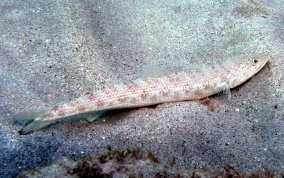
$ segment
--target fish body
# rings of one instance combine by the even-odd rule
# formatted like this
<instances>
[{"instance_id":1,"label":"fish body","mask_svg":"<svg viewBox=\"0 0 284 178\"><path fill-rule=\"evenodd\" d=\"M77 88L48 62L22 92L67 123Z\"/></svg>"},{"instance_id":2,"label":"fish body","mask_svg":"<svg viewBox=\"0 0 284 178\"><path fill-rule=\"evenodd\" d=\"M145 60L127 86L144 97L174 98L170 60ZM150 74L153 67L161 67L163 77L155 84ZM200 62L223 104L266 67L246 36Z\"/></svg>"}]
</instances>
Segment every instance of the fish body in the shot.
<instances>
[{"instance_id":1,"label":"fish body","mask_svg":"<svg viewBox=\"0 0 284 178\"><path fill-rule=\"evenodd\" d=\"M269 59L268 55L263 57L251 58L238 62L231 62L220 65L210 66L206 68L195 69L194 71L185 71L172 74L167 76L156 78L151 78L143 80L136 80L122 83L106 89L92 92L60 106L56 106L47 110L23 117L26 120L32 120L20 132L20 134L26 134L42 128L62 119L91 112L89 121L91 121L99 117L104 111L123 108L130 108L146 106L162 103L190 100L198 100L228 89L233 88L245 82L262 69Z\"/></svg>"}]
</instances>

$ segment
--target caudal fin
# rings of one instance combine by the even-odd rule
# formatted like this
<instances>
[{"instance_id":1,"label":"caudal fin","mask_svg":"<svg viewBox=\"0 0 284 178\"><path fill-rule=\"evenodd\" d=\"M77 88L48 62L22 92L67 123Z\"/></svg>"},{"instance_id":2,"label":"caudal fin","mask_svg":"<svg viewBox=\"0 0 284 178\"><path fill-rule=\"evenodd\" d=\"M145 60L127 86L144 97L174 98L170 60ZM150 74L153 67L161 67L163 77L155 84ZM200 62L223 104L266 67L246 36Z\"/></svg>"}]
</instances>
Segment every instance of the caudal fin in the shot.
<instances>
[{"instance_id":1,"label":"caudal fin","mask_svg":"<svg viewBox=\"0 0 284 178\"><path fill-rule=\"evenodd\" d=\"M48 126L49 125L54 123L54 121L47 121L37 120L33 120L35 121L31 121L26 124L19 132L20 135L24 135L29 134L37 130L39 130L43 128Z\"/></svg>"},{"instance_id":2,"label":"caudal fin","mask_svg":"<svg viewBox=\"0 0 284 178\"><path fill-rule=\"evenodd\" d=\"M14 118L15 120L28 121L29 121L19 132L20 135L25 135L33 132L34 131L39 130L52 124L58 121L56 120L51 120L43 119L45 115L49 113L51 111L49 110L44 110L40 111L24 113L17 114ZM100 117L105 111L99 111L95 112L92 112L77 116L77 117L82 118L87 118L87 120L91 122Z\"/></svg>"},{"instance_id":3,"label":"caudal fin","mask_svg":"<svg viewBox=\"0 0 284 178\"><path fill-rule=\"evenodd\" d=\"M16 120L29 121L19 132L20 135L23 135L31 133L34 131L41 129L55 122L56 121L47 121L42 119L43 116L48 113L48 110L41 110L43 111L30 112L17 114L14 118Z\"/></svg>"}]
</instances>

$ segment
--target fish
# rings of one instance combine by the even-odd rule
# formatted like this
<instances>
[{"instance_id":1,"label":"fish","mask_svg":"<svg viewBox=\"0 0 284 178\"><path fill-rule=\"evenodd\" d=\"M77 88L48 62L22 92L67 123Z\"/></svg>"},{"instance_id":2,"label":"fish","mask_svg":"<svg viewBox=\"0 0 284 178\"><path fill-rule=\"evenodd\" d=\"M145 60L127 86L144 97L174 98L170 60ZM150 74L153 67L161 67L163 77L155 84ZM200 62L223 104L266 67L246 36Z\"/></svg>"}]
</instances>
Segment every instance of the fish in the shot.
<instances>
[{"instance_id":1,"label":"fish","mask_svg":"<svg viewBox=\"0 0 284 178\"><path fill-rule=\"evenodd\" d=\"M104 89L86 93L82 96L67 103L43 110L31 113L19 114L15 117L15 120L24 120L29 121L19 132L20 135L28 134L48 126L66 118L78 116L84 114L87 119L91 122L98 118L106 111L125 108L134 108L159 104L163 103L195 100L199 100L224 91L228 92L231 89L236 87L247 81L262 69L270 59L270 56L264 55L263 56L251 57L244 57L244 59L237 61L231 61L216 64L205 67L197 68L193 70L187 71L176 72L168 75L155 78L142 79L138 79L117 84Z\"/></svg>"}]
</instances>

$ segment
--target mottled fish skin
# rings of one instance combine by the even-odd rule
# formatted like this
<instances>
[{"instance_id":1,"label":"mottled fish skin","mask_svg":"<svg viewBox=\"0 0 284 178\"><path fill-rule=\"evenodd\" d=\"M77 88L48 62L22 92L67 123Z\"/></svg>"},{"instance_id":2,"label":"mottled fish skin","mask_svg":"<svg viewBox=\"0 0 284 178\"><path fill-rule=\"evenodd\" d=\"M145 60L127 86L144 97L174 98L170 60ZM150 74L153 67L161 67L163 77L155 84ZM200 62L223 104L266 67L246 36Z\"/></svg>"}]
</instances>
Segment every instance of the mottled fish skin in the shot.
<instances>
[{"instance_id":1,"label":"mottled fish skin","mask_svg":"<svg viewBox=\"0 0 284 178\"><path fill-rule=\"evenodd\" d=\"M244 61L227 63L222 65L210 66L210 67L187 72L180 72L163 77L144 80L136 80L123 83L101 91L96 91L85 95L61 106L56 106L44 112L43 114L30 120L34 120L20 131L23 134L36 130L37 130L64 118L85 113L109 110L123 108L129 108L146 106L169 102L189 100L196 100L204 98L217 93L225 89L233 88L245 82L262 69L264 65L268 62L269 57L267 56L251 59ZM39 124L44 123L42 126Z\"/></svg>"}]
</instances>

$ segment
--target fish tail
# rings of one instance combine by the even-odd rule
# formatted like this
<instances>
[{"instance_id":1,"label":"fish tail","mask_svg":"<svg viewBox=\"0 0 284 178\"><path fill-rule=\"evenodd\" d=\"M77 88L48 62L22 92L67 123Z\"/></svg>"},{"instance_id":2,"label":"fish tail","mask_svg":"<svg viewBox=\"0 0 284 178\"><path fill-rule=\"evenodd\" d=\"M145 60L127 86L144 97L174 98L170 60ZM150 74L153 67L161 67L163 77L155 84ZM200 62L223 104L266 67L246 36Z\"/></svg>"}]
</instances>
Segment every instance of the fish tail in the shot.
<instances>
[{"instance_id":1,"label":"fish tail","mask_svg":"<svg viewBox=\"0 0 284 178\"><path fill-rule=\"evenodd\" d=\"M49 113L49 110L43 110L41 111L31 112L25 113L21 113L15 116L14 119L17 120L25 121L29 121L19 132L20 135L25 135L33 132L34 131L41 129L48 126L49 125L54 123L57 121L51 120L45 120L43 119L45 115Z\"/></svg>"},{"instance_id":2,"label":"fish tail","mask_svg":"<svg viewBox=\"0 0 284 178\"><path fill-rule=\"evenodd\" d=\"M47 121L37 120L33 120L35 121L31 121L26 124L18 133L21 135L24 135L29 134L35 131L43 128L48 126L49 125L54 123L56 121Z\"/></svg>"}]
</instances>

